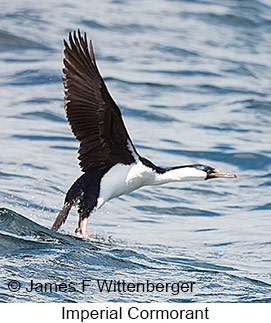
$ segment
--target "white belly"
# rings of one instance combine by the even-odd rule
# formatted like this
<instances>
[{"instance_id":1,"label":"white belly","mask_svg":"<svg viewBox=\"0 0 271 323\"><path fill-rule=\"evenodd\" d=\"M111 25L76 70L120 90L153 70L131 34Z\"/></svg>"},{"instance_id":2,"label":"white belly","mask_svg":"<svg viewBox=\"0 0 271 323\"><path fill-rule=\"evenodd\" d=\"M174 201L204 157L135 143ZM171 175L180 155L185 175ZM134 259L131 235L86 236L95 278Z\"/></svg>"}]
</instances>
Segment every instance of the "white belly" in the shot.
<instances>
[{"instance_id":1,"label":"white belly","mask_svg":"<svg viewBox=\"0 0 271 323\"><path fill-rule=\"evenodd\" d=\"M150 168L143 165L140 161L135 164L128 165L118 164L111 168L104 176L101 181L100 188L100 192L98 200L97 208L99 208L107 201L111 199L122 195L127 194L143 186L152 184L155 177L154 171Z\"/></svg>"}]
</instances>

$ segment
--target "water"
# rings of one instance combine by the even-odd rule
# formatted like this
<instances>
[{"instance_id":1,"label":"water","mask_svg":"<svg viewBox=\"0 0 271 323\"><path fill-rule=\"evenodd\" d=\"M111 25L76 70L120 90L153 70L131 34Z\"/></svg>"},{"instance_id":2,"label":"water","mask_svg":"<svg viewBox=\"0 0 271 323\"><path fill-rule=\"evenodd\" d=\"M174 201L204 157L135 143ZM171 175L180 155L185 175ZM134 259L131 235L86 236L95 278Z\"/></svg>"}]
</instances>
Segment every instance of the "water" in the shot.
<instances>
[{"instance_id":1,"label":"water","mask_svg":"<svg viewBox=\"0 0 271 323\"><path fill-rule=\"evenodd\" d=\"M271 138L270 57L271 9L268 1L174 1L165 0L149 1L69 1L2 1L0 17L0 88L1 98L0 121L0 174L1 178L0 195L0 299L4 302L34 301L45 302L157 301L214 302L270 302L271 282L270 188L271 184ZM77 145L65 119L61 78L63 51L63 37L78 27L93 39L99 67L114 98L122 110L126 124L139 152L159 165L166 166L193 163L201 163L238 174L238 180L219 180L191 183L174 183L159 187L144 188L129 195L111 201L91 218L88 229L97 240L83 241L73 236L78 216L74 209L60 233L53 233L49 229L63 202L65 192L80 173L77 161ZM195 282L194 292L174 294L167 292L98 292L96 279L112 279L135 283L148 281L156 283ZM32 279L36 283L75 283L78 287L83 279L92 279L92 286L86 291L26 292ZM8 283L12 278L21 282L20 292L8 291Z\"/></svg>"}]
</instances>

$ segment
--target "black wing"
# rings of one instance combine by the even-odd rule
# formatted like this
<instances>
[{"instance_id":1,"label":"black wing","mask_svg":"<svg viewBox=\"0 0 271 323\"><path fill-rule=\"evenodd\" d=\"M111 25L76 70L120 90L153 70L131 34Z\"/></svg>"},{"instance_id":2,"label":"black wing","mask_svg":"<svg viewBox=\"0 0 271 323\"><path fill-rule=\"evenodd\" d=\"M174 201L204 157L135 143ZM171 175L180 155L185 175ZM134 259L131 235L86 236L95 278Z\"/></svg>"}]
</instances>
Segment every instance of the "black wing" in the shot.
<instances>
[{"instance_id":1,"label":"black wing","mask_svg":"<svg viewBox=\"0 0 271 323\"><path fill-rule=\"evenodd\" d=\"M96 65L92 44L91 40L88 49L86 34L82 37L78 29L78 36L75 31L73 35L69 33L69 46L64 39L65 48L64 53L63 81L65 97L64 99L66 115L72 130L76 138L80 143L79 155L80 165L83 173L93 169L107 170L117 163L130 164L134 162L138 155L127 132L122 119L120 110L110 95Z\"/></svg>"}]
</instances>

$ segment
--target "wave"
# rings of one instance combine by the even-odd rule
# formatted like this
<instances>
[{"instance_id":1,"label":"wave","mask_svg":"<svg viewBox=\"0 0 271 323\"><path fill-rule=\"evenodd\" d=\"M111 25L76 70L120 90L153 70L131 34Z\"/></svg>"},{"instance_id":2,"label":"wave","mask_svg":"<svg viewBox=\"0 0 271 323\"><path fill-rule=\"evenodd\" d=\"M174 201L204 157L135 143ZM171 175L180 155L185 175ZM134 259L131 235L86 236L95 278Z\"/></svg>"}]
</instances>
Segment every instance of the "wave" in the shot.
<instances>
[{"instance_id":1,"label":"wave","mask_svg":"<svg viewBox=\"0 0 271 323\"><path fill-rule=\"evenodd\" d=\"M45 247L49 244L50 245L65 245L82 243L86 243L85 241L74 236L66 235L53 231L31 220L26 217L6 208L0 208L0 244L1 252L9 252L10 250L36 248L40 248ZM87 241L87 243L91 245L91 242Z\"/></svg>"}]
</instances>

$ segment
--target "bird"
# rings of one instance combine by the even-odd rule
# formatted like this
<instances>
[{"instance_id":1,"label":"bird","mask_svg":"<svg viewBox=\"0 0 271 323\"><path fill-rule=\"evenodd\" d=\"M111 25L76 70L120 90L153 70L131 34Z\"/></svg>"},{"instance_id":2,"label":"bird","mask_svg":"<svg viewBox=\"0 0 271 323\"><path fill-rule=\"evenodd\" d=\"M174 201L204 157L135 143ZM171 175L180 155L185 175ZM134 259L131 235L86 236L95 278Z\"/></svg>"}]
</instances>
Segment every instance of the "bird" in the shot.
<instances>
[{"instance_id":1,"label":"bird","mask_svg":"<svg viewBox=\"0 0 271 323\"><path fill-rule=\"evenodd\" d=\"M171 167L160 167L138 153L127 131L119 108L111 96L99 71L96 63L92 41L88 42L86 33L83 34L78 30L69 33L67 42L64 38L64 54L63 65L64 109L73 134L80 144L78 154L79 164L83 173L71 186L66 194L63 207L58 214L51 228L53 231L57 231L65 222L72 207L76 206L78 211L79 219L75 233L84 239L88 239L87 225L89 216L111 199L127 194L144 186L154 186L172 182L193 181L200 181L218 178L237 178L235 174L221 172L217 169L210 166L199 164L184 165Z\"/></svg>"}]
</instances>

